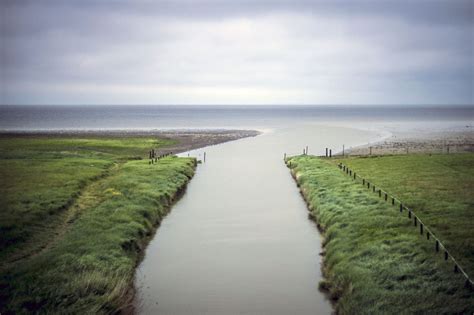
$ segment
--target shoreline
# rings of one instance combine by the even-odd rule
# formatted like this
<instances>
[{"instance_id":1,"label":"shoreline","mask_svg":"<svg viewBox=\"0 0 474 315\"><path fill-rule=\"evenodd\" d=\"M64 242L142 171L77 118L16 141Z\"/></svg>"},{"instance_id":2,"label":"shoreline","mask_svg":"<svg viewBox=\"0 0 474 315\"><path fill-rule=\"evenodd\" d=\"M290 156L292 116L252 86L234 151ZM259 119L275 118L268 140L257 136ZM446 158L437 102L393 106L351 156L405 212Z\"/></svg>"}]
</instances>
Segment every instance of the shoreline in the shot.
<instances>
[{"instance_id":1,"label":"shoreline","mask_svg":"<svg viewBox=\"0 0 474 315\"><path fill-rule=\"evenodd\" d=\"M240 129L178 129L174 130L39 130L31 131L27 130L19 131L0 131L0 139L13 137L24 138L78 138L82 137L93 138L142 138L157 137L162 139L175 141L176 143L157 149L157 154L176 154L236 140L249 137L254 137L263 134L264 131Z\"/></svg>"},{"instance_id":2,"label":"shoreline","mask_svg":"<svg viewBox=\"0 0 474 315\"><path fill-rule=\"evenodd\" d=\"M474 131L471 127L467 126L465 128L453 130L420 130L394 131L384 130L390 134L374 142L364 144L346 149L345 155L350 156L385 155L391 155L413 153L427 153L436 154L451 153L474 152ZM341 155L340 150L336 155Z\"/></svg>"}]
</instances>

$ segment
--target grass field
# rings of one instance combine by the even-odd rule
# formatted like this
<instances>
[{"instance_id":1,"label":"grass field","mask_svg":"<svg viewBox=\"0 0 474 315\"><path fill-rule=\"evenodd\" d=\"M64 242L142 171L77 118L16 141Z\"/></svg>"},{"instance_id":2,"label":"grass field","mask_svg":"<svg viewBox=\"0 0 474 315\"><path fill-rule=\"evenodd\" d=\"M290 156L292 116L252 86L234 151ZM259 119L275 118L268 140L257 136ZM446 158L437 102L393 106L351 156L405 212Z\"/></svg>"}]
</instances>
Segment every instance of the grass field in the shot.
<instances>
[{"instance_id":1,"label":"grass field","mask_svg":"<svg viewBox=\"0 0 474 315\"><path fill-rule=\"evenodd\" d=\"M443 261L442 253L434 252L434 241L421 236L406 215L401 215L397 208L343 174L336 165L341 160L328 160L307 156L299 156L287 160L307 202L312 215L324 232L324 272L327 280L319 284L336 302L336 309L340 314L419 313L435 314L444 313L472 313L474 309L474 293L464 287L464 279L460 273L455 274L451 263ZM456 237L460 238L464 245L459 245L452 254L462 254L463 262L468 265L472 254L472 238L472 212L473 208L472 187L472 164L474 160L472 155L427 156L426 155L368 158L352 158L343 162L381 188L396 195L414 209L429 209L433 222L444 226L454 224L448 228L455 232L439 235L440 239L452 237L447 246L456 243ZM447 195L452 202L449 208L439 204ZM443 214L439 220L435 220L434 209ZM417 212L429 226L429 216L424 217L422 212ZM429 171L430 165L438 165L438 171ZM457 187L465 187L451 195Z\"/></svg>"},{"instance_id":2,"label":"grass field","mask_svg":"<svg viewBox=\"0 0 474 315\"><path fill-rule=\"evenodd\" d=\"M422 155L392 156L368 158L350 158L333 161L336 163L341 162L348 166L358 174L396 196L422 220L440 239L470 275L474 275L474 154L453 154L449 155Z\"/></svg>"},{"instance_id":3,"label":"grass field","mask_svg":"<svg viewBox=\"0 0 474 315\"><path fill-rule=\"evenodd\" d=\"M83 139L70 137L40 138L4 138L0 139L0 234L0 258L2 262L0 269L0 312L5 313L29 312L40 309L45 312L80 313L111 313L124 306L130 296L130 286L142 246L194 173L195 163L193 159L170 157L164 158L154 165L149 165L147 160L137 159L146 156L149 149L169 145L171 141L148 138L99 138Z\"/></svg>"}]
</instances>

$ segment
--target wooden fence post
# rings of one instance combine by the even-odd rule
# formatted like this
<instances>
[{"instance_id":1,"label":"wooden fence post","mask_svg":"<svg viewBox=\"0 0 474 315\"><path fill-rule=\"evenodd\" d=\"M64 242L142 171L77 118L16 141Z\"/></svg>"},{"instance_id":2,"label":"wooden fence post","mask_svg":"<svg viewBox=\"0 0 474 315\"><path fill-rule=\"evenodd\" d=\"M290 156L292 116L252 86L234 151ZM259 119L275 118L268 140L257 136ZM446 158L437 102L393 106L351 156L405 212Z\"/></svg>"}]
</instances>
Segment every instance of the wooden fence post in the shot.
<instances>
[{"instance_id":1,"label":"wooden fence post","mask_svg":"<svg viewBox=\"0 0 474 315\"><path fill-rule=\"evenodd\" d=\"M417 224L417 219L415 215L414 217L414 225L416 228Z\"/></svg>"},{"instance_id":2,"label":"wooden fence post","mask_svg":"<svg viewBox=\"0 0 474 315\"><path fill-rule=\"evenodd\" d=\"M388 199L388 196L386 192L385 194L385 201L389 200Z\"/></svg>"},{"instance_id":3,"label":"wooden fence post","mask_svg":"<svg viewBox=\"0 0 474 315\"><path fill-rule=\"evenodd\" d=\"M328 157L328 148L324 149L326 150L326 155L324 156Z\"/></svg>"},{"instance_id":4,"label":"wooden fence post","mask_svg":"<svg viewBox=\"0 0 474 315\"><path fill-rule=\"evenodd\" d=\"M430 233L428 232L426 233L427 237L427 240L431 239L430 238Z\"/></svg>"},{"instance_id":5,"label":"wooden fence post","mask_svg":"<svg viewBox=\"0 0 474 315\"><path fill-rule=\"evenodd\" d=\"M439 252L439 242L437 239L435 243L435 248L436 252Z\"/></svg>"},{"instance_id":6,"label":"wooden fence post","mask_svg":"<svg viewBox=\"0 0 474 315\"><path fill-rule=\"evenodd\" d=\"M444 257L445 255L445 260L448 260L448 253L445 249Z\"/></svg>"},{"instance_id":7,"label":"wooden fence post","mask_svg":"<svg viewBox=\"0 0 474 315\"><path fill-rule=\"evenodd\" d=\"M423 235L423 225L424 224L420 223L420 234Z\"/></svg>"},{"instance_id":8,"label":"wooden fence post","mask_svg":"<svg viewBox=\"0 0 474 315\"><path fill-rule=\"evenodd\" d=\"M404 211L403 210L403 206L400 202L400 212Z\"/></svg>"}]
</instances>

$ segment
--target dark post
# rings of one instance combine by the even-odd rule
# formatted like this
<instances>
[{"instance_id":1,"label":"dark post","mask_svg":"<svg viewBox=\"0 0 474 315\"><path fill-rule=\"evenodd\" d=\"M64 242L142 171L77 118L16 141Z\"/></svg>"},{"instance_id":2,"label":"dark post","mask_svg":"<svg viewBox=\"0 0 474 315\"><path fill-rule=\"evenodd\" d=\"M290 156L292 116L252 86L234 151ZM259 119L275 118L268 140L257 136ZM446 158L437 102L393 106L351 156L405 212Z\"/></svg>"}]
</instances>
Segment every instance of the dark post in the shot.
<instances>
[{"instance_id":1,"label":"dark post","mask_svg":"<svg viewBox=\"0 0 474 315\"><path fill-rule=\"evenodd\" d=\"M204 162L206 162L206 152L204 152L203 159Z\"/></svg>"},{"instance_id":2,"label":"dark post","mask_svg":"<svg viewBox=\"0 0 474 315\"><path fill-rule=\"evenodd\" d=\"M411 218L411 210L409 210L408 213L408 218Z\"/></svg>"},{"instance_id":3,"label":"dark post","mask_svg":"<svg viewBox=\"0 0 474 315\"><path fill-rule=\"evenodd\" d=\"M365 187L365 180L364 178L362 183Z\"/></svg>"},{"instance_id":4,"label":"dark post","mask_svg":"<svg viewBox=\"0 0 474 315\"><path fill-rule=\"evenodd\" d=\"M388 196L386 192L385 194L385 201L389 200L388 199Z\"/></svg>"},{"instance_id":5,"label":"dark post","mask_svg":"<svg viewBox=\"0 0 474 315\"><path fill-rule=\"evenodd\" d=\"M392 205L395 205L395 200L392 196Z\"/></svg>"},{"instance_id":6,"label":"dark post","mask_svg":"<svg viewBox=\"0 0 474 315\"><path fill-rule=\"evenodd\" d=\"M454 266L454 272L457 273L459 272L458 266L456 263Z\"/></svg>"},{"instance_id":7,"label":"dark post","mask_svg":"<svg viewBox=\"0 0 474 315\"><path fill-rule=\"evenodd\" d=\"M379 197L381 197L382 193L381 189L379 189Z\"/></svg>"},{"instance_id":8,"label":"dark post","mask_svg":"<svg viewBox=\"0 0 474 315\"><path fill-rule=\"evenodd\" d=\"M471 289L471 285L472 286L470 281L467 277L465 283L465 288L470 289Z\"/></svg>"},{"instance_id":9,"label":"dark post","mask_svg":"<svg viewBox=\"0 0 474 315\"><path fill-rule=\"evenodd\" d=\"M420 233L422 236L423 232L423 225L424 224L420 223Z\"/></svg>"},{"instance_id":10,"label":"dark post","mask_svg":"<svg viewBox=\"0 0 474 315\"><path fill-rule=\"evenodd\" d=\"M439 252L439 242L437 239L435 243L435 248L436 252Z\"/></svg>"},{"instance_id":11,"label":"dark post","mask_svg":"<svg viewBox=\"0 0 474 315\"><path fill-rule=\"evenodd\" d=\"M427 240L431 239L430 238L430 233L428 232L426 233L427 237Z\"/></svg>"},{"instance_id":12,"label":"dark post","mask_svg":"<svg viewBox=\"0 0 474 315\"><path fill-rule=\"evenodd\" d=\"M448 253L445 249L445 260L448 260Z\"/></svg>"},{"instance_id":13,"label":"dark post","mask_svg":"<svg viewBox=\"0 0 474 315\"><path fill-rule=\"evenodd\" d=\"M375 190L375 185L371 186L373 187L373 192L375 192L376 188Z\"/></svg>"},{"instance_id":14,"label":"dark post","mask_svg":"<svg viewBox=\"0 0 474 315\"><path fill-rule=\"evenodd\" d=\"M367 188L370 189L370 182L367 182Z\"/></svg>"},{"instance_id":15,"label":"dark post","mask_svg":"<svg viewBox=\"0 0 474 315\"><path fill-rule=\"evenodd\" d=\"M329 152L329 157L332 157L332 149L330 149Z\"/></svg>"},{"instance_id":16,"label":"dark post","mask_svg":"<svg viewBox=\"0 0 474 315\"><path fill-rule=\"evenodd\" d=\"M326 155L324 156L328 157L328 148L326 148Z\"/></svg>"},{"instance_id":17,"label":"dark post","mask_svg":"<svg viewBox=\"0 0 474 315\"><path fill-rule=\"evenodd\" d=\"M356 173L354 171L354 179L356 179Z\"/></svg>"},{"instance_id":18,"label":"dark post","mask_svg":"<svg viewBox=\"0 0 474 315\"><path fill-rule=\"evenodd\" d=\"M417 226L417 219L415 215L414 218L414 226Z\"/></svg>"},{"instance_id":19,"label":"dark post","mask_svg":"<svg viewBox=\"0 0 474 315\"><path fill-rule=\"evenodd\" d=\"M400 212L404 211L403 210L403 206L400 202Z\"/></svg>"},{"instance_id":20,"label":"dark post","mask_svg":"<svg viewBox=\"0 0 474 315\"><path fill-rule=\"evenodd\" d=\"M370 147L369 150L369 155L372 155L372 147Z\"/></svg>"}]
</instances>

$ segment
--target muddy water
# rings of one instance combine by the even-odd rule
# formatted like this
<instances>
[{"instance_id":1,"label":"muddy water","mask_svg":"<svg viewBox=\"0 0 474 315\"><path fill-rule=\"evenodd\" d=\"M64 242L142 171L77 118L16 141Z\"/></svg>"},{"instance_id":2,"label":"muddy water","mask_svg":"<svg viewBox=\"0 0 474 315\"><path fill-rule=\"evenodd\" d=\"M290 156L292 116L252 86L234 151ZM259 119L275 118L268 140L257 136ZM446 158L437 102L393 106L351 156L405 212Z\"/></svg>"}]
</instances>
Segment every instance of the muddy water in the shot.
<instances>
[{"instance_id":1,"label":"muddy water","mask_svg":"<svg viewBox=\"0 0 474 315\"><path fill-rule=\"evenodd\" d=\"M254 138L244 139L190 152L191 156L202 157L206 150L206 162L199 166L195 176L189 185L186 193L164 220L146 251L144 259L137 271L136 280L137 293L136 304L137 313L150 314L330 314L331 305L318 289L318 283L321 279L320 265L321 237L313 222L309 220L306 206L295 184L282 160L284 153L299 154L307 144L310 154L322 154L326 145L336 148L364 143L374 139L374 133L334 127L306 126L294 128L279 129Z\"/></svg>"}]
</instances>

